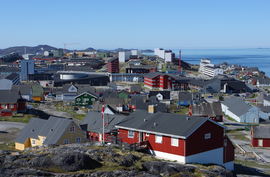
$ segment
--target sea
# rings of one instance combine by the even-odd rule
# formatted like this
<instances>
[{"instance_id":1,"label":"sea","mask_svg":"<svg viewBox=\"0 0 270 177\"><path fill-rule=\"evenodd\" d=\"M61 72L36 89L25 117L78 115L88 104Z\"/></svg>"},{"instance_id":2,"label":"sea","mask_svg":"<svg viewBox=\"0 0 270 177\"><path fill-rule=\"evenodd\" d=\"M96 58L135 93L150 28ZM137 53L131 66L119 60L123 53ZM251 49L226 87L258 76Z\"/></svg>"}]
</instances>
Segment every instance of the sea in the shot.
<instances>
[{"instance_id":1,"label":"sea","mask_svg":"<svg viewBox=\"0 0 270 177\"><path fill-rule=\"evenodd\" d=\"M226 62L229 64L234 64L251 67L257 67L262 71L268 76L270 76L270 48L253 48L251 49L181 49L182 56L182 60L192 64L198 64L200 63L200 59L205 58L209 58L213 64L220 64ZM179 49L177 50L173 50L177 57L179 56Z\"/></svg>"}]
</instances>

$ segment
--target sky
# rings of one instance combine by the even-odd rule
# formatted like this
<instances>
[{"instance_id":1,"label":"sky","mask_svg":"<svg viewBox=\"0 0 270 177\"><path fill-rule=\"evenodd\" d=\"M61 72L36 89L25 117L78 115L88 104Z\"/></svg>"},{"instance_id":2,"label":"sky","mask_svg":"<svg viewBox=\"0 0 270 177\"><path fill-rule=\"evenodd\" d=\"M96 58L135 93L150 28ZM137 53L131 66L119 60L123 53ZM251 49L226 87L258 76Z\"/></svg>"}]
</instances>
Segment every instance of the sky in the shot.
<instances>
[{"instance_id":1,"label":"sky","mask_svg":"<svg viewBox=\"0 0 270 177\"><path fill-rule=\"evenodd\" d=\"M0 48L4 48L23 45L29 46L33 46L41 44L46 44L58 47L64 47L64 43L68 49L83 49L89 47L100 49L131 48L150 49L161 47L169 49L186 48L194 49L215 48L245 48L270 47L270 0L1 0L0 11Z\"/></svg>"}]
</instances>

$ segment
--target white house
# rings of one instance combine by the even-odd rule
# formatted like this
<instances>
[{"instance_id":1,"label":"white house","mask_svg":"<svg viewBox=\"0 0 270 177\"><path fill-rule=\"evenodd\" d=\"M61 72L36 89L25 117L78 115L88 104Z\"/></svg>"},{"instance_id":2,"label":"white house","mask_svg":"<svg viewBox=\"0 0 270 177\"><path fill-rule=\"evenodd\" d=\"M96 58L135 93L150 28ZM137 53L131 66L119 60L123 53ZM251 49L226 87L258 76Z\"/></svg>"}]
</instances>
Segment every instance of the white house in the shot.
<instances>
[{"instance_id":1,"label":"white house","mask_svg":"<svg viewBox=\"0 0 270 177\"><path fill-rule=\"evenodd\" d=\"M247 104L243 99L239 97L232 96L224 99L221 103L222 110L224 114L232 118L238 122L245 123L259 123L260 119L265 119L265 120L269 119L269 118L268 114L261 111L258 107L251 105Z\"/></svg>"}]
</instances>

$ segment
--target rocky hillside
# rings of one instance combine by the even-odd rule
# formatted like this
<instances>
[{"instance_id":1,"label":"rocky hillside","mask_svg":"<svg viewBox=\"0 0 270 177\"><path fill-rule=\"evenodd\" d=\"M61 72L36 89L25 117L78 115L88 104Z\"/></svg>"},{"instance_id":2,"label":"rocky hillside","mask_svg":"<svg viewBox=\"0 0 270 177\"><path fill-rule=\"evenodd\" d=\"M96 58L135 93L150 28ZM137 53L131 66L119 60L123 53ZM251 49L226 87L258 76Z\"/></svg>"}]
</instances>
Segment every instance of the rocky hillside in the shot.
<instances>
[{"instance_id":1,"label":"rocky hillside","mask_svg":"<svg viewBox=\"0 0 270 177\"><path fill-rule=\"evenodd\" d=\"M68 145L64 146L34 149L30 149L23 152L0 151L0 176L50 176L65 177L69 176L80 177L120 177L145 176L149 177L166 176L209 176L213 177L222 176L232 176L232 174L228 172L222 167L214 165L210 166L194 165L182 165L177 163L159 160L149 155L137 152L132 152L113 147L108 147L92 146L88 143L83 145Z\"/></svg>"}]
</instances>

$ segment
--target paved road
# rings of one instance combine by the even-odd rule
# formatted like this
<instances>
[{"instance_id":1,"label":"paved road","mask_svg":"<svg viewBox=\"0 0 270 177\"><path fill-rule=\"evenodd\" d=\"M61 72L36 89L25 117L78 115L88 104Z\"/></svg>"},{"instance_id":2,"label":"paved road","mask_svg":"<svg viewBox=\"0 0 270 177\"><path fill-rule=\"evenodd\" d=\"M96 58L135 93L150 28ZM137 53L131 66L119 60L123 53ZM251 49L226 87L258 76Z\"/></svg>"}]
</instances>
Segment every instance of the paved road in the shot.
<instances>
[{"instance_id":1,"label":"paved road","mask_svg":"<svg viewBox=\"0 0 270 177\"><path fill-rule=\"evenodd\" d=\"M26 124L24 123L14 122L10 122L0 121L0 131L4 131L8 132L9 130L10 129L15 128L19 129L23 129Z\"/></svg>"}]
</instances>

